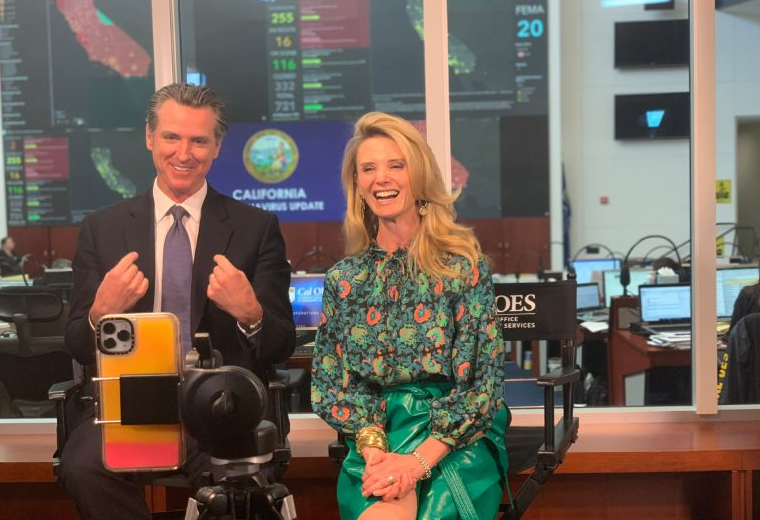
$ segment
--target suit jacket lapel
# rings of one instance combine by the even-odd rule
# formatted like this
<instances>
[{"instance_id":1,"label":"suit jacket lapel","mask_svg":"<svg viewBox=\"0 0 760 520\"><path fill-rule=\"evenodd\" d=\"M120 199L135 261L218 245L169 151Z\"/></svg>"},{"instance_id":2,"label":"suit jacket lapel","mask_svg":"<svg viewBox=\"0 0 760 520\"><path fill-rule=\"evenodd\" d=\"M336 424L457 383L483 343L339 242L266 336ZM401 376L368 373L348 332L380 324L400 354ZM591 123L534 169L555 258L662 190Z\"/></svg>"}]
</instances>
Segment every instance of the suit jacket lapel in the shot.
<instances>
[{"instance_id":1,"label":"suit jacket lapel","mask_svg":"<svg viewBox=\"0 0 760 520\"><path fill-rule=\"evenodd\" d=\"M193 266L191 320L191 329L196 332L207 302L207 290L209 277L215 265L212 257L217 254L225 254L232 232L223 222L229 217L224 204L224 198L209 186L207 194L202 207L201 219Z\"/></svg>"},{"instance_id":2,"label":"suit jacket lapel","mask_svg":"<svg viewBox=\"0 0 760 520\"><path fill-rule=\"evenodd\" d=\"M136 251L139 255L136 265L150 282L146 295L138 301L134 308L134 312L149 312L153 311L155 274L155 242L154 209L152 195L150 190L136 198L130 212L131 221L125 223L125 238L127 246L127 251Z\"/></svg>"}]
</instances>

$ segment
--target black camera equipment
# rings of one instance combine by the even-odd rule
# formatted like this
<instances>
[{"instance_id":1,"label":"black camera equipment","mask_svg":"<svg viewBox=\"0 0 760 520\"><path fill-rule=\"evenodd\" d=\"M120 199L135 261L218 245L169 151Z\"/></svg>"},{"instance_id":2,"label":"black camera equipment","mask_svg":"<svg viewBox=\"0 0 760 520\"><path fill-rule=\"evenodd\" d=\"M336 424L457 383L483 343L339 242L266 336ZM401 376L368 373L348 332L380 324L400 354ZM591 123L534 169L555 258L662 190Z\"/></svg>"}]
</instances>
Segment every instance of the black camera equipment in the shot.
<instances>
[{"instance_id":1,"label":"black camera equipment","mask_svg":"<svg viewBox=\"0 0 760 520\"><path fill-rule=\"evenodd\" d=\"M213 465L222 473L221 478L207 486L201 487L194 498L189 499L185 520L296 520L296 513L293 498L285 486L274 481L273 472L262 471L262 466L271 461L277 448L278 434L276 425L266 419L268 398L267 389L260 379L246 369L235 366L223 366L220 353L212 349L208 334L195 334L194 350L189 354L179 388L179 405L181 420L187 432L197 440L199 449L209 454Z\"/></svg>"}]
</instances>

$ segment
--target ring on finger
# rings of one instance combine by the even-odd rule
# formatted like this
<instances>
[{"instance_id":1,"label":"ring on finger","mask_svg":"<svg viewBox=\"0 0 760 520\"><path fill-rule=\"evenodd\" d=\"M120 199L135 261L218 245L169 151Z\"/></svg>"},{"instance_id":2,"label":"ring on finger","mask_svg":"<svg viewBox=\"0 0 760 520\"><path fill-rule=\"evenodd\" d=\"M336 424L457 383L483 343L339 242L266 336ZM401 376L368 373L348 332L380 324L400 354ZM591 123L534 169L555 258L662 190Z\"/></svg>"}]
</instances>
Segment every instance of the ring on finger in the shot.
<instances>
[{"instance_id":1,"label":"ring on finger","mask_svg":"<svg viewBox=\"0 0 760 520\"><path fill-rule=\"evenodd\" d=\"M389 475L387 478L388 486L390 486L394 484L394 480L393 476Z\"/></svg>"}]
</instances>

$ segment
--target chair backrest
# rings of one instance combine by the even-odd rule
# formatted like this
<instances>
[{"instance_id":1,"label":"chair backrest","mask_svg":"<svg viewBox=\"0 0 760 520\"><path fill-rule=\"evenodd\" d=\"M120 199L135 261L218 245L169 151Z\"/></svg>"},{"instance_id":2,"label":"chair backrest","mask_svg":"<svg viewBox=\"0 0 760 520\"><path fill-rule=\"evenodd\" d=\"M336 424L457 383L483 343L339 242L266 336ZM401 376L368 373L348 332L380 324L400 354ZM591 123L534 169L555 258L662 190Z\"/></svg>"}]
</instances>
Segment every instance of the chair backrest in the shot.
<instances>
[{"instance_id":1,"label":"chair backrest","mask_svg":"<svg viewBox=\"0 0 760 520\"><path fill-rule=\"evenodd\" d=\"M575 340L577 332L576 301L576 283L572 279L568 281L529 283L494 283L496 297L496 315L502 326L502 336L505 341L556 340Z\"/></svg>"},{"instance_id":2,"label":"chair backrest","mask_svg":"<svg viewBox=\"0 0 760 520\"><path fill-rule=\"evenodd\" d=\"M0 320L12 323L16 315L23 314L28 322L48 322L57 320L63 312L63 304L61 298L53 292L42 287L34 286L9 286L0 288Z\"/></svg>"},{"instance_id":3,"label":"chair backrest","mask_svg":"<svg viewBox=\"0 0 760 520\"><path fill-rule=\"evenodd\" d=\"M12 324L10 329L5 331L0 339L0 383L4 389L6 400L10 408L2 410L2 414L18 417L45 417L54 416L54 404L47 400L48 389L52 384L73 378L72 359L65 349L63 317L65 312L64 304L56 294L34 287L19 286L0 288L0 320Z\"/></svg>"},{"instance_id":4,"label":"chair backrest","mask_svg":"<svg viewBox=\"0 0 760 520\"><path fill-rule=\"evenodd\" d=\"M731 330L728 339L728 346L721 362L718 377L718 392L719 404L748 404L760 402L760 313L753 313L742 317Z\"/></svg>"}]
</instances>

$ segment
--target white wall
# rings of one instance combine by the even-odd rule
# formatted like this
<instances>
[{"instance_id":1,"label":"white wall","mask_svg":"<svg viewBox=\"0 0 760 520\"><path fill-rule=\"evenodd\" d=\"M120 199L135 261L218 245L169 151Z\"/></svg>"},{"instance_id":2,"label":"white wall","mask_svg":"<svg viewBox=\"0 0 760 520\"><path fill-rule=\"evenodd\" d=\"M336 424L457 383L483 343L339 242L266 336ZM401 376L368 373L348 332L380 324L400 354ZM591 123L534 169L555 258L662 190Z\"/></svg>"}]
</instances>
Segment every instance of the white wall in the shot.
<instances>
[{"instance_id":1,"label":"white wall","mask_svg":"<svg viewBox=\"0 0 760 520\"><path fill-rule=\"evenodd\" d=\"M562 153L572 207L571 252L591 242L600 242L623 254L639 238L648 234L664 234L679 243L689 238L690 170L688 140L636 141L614 141L614 94L680 91L689 90L689 71L685 68L664 68L633 70L616 70L613 65L614 22L688 17L687 0L678 0L673 11L645 11L642 6L602 8L600 0L565 0L561 3L562 73ZM737 222L737 118L760 118L760 16L747 13L760 13L760 0L745 3L743 13L720 11L716 13L717 137L717 179L732 179L732 202L717 205L717 222ZM638 246L634 255L643 255L658 243L654 241ZM599 204L602 196L609 196L609 205ZM758 9L745 8L757 3Z\"/></svg>"},{"instance_id":2,"label":"white wall","mask_svg":"<svg viewBox=\"0 0 760 520\"><path fill-rule=\"evenodd\" d=\"M734 222L738 220L737 202L739 198L736 188L739 184L737 174L737 120L744 118L757 119L760 115L760 16L719 11L716 15L716 38L717 42L716 57L716 147L717 179L732 179L732 204L717 204L717 222ZM754 0L746 4L756 4L760 13L760 0ZM751 225L752 221L740 224ZM760 149L760 142L755 145ZM756 201L760 194L755 194ZM755 201L755 208L760 207ZM755 173L760 178L760 172Z\"/></svg>"},{"instance_id":3,"label":"white wall","mask_svg":"<svg viewBox=\"0 0 760 520\"><path fill-rule=\"evenodd\" d=\"M602 8L599 0L564 0L562 4L562 152L572 208L571 252L588 243L599 242L622 254L638 239L647 234L664 234L679 243L689 238L690 173L689 168L689 141L685 139L650 141L614 141L614 95L621 94L689 91L688 67L620 70L614 68L614 22L688 17L688 7L685 0L677 0L676 9L669 11L645 11L642 6ZM659 244L653 240L637 247L633 254L640 257ZM604 195L610 199L605 206L599 202Z\"/></svg>"}]
</instances>

